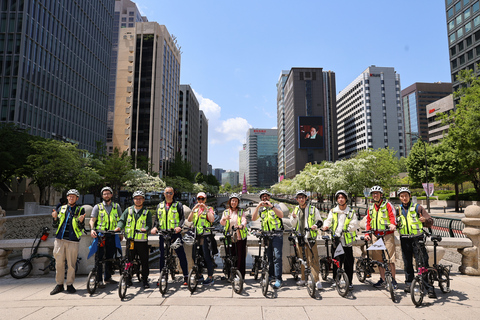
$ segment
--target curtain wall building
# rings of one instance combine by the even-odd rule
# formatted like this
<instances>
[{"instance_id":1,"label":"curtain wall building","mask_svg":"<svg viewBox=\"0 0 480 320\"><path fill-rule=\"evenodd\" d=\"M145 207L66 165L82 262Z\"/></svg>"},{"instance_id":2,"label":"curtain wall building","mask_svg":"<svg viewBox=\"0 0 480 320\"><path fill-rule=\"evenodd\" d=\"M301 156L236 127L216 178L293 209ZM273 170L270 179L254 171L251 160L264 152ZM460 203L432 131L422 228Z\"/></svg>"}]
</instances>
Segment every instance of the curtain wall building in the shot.
<instances>
[{"instance_id":1,"label":"curtain wall building","mask_svg":"<svg viewBox=\"0 0 480 320\"><path fill-rule=\"evenodd\" d=\"M204 112L201 109L199 112L199 121L200 119L199 126L199 166L200 170L198 171L207 176L208 172L208 120Z\"/></svg>"},{"instance_id":2,"label":"curtain wall building","mask_svg":"<svg viewBox=\"0 0 480 320\"><path fill-rule=\"evenodd\" d=\"M335 73L330 71L324 73L322 68L292 68L288 73L283 71L277 84L277 119L279 131L278 154L280 155L278 161L285 162L279 165L279 170L285 170L279 173L280 180L284 174L285 178L292 178L302 170L307 163L311 163L325 161L336 161L337 155L336 112Z\"/></svg>"},{"instance_id":3,"label":"curtain wall building","mask_svg":"<svg viewBox=\"0 0 480 320\"><path fill-rule=\"evenodd\" d=\"M400 76L392 67L382 67L370 66L337 95L338 147L340 159L348 158L359 151L371 148L376 149L389 147L397 151L397 157L405 156L403 115L400 97Z\"/></svg>"},{"instance_id":4,"label":"curtain wall building","mask_svg":"<svg viewBox=\"0 0 480 320\"><path fill-rule=\"evenodd\" d=\"M133 157L136 167L142 162L148 161L154 171L158 172L161 178L168 170L169 163L173 161L177 150L178 134L179 83L181 54L175 40L169 33L165 26L154 22L137 22L133 28L120 28L119 32L116 87L115 94L114 126L112 139L113 147L117 147L122 151L126 151Z\"/></svg>"},{"instance_id":5,"label":"curtain wall building","mask_svg":"<svg viewBox=\"0 0 480 320\"><path fill-rule=\"evenodd\" d=\"M199 104L192 89L189 85L180 85L179 109L178 142L179 151L182 155L183 159L189 162L192 166L192 172L201 172L202 170L201 156L199 148L200 148L200 115Z\"/></svg>"},{"instance_id":6,"label":"curtain wall building","mask_svg":"<svg viewBox=\"0 0 480 320\"><path fill-rule=\"evenodd\" d=\"M10 122L28 130L33 135L76 143L83 149L94 152L96 148L96 141L106 141L110 57L112 45L112 30L114 15L114 2L105 0L87 1L23 0L13 1L1 0L0 5L1 15L0 34L0 122Z\"/></svg>"},{"instance_id":7,"label":"curtain wall building","mask_svg":"<svg viewBox=\"0 0 480 320\"><path fill-rule=\"evenodd\" d=\"M258 129L252 128L247 131L246 144L246 184L256 187L269 187L277 182L278 165L277 160L278 152L277 129Z\"/></svg>"}]
</instances>

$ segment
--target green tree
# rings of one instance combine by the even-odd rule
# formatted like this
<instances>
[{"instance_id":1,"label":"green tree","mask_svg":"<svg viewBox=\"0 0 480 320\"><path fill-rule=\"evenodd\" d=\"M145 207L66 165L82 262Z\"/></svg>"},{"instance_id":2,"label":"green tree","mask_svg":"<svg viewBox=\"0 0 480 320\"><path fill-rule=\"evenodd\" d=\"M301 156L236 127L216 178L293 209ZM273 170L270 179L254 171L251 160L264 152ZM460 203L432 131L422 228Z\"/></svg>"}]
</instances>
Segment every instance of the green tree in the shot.
<instances>
[{"instance_id":1,"label":"green tree","mask_svg":"<svg viewBox=\"0 0 480 320\"><path fill-rule=\"evenodd\" d=\"M107 156L105 156L99 170L99 174L103 177L104 181L104 185L110 186L114 191L115 195L118 195L121 188L125 181L133 179L132 171L131 157L124 151L121 155L118 148L114 148L113 153Z\"/></svg>"},{"instance_id":2,"label":"green tree","mask_svg":"<svg viewBox=\"0 0 480 320\"><path fill-rule=\"evenodd\" d=\"M387 190L397 185L398 176L399 170L396 155L395 157L396 151L389 148L381 148L376 150L370 149L360 151L355 157L355 159L363 159L367 160L364 164L364 169L359 174L359 181L365 188L369 188L375 185L379 185Z\"/></svg>"},{"instance_id":3,"label":"green tree","mask_svg":"<svg viewBox=\"0 0 480 320\"><path fill-rule=\"evenodd\" d=\"M170 165L169 171L168 172L168 176L171 177L182 177L186 179L191 182L192 181L194 181L194 175L192 171L192 167L191 163L185 160L183 160L183 158L180 152L177 152L175 156L174 160Z\"/></svg>"},{"instance_id":4,"label":"green tree","mask_svg":"<svg viewBox=\"0 0 480 320\"><path fill-rule=\"evenodd\" d=\"M204 175L200 172L198 172L195 176L195 182L199 184L200 184L205 181L205 179Z\"/></svg>"},{"instance_id":5,"label":"green tree","mask_svg":"<svg viewBox=\"0 0 480 320\"><path fill-rule=\"evenodd\" d=\"M412 147L407 159L406 163L409 177L413 184L412 188L413 187L422 187L422 183L426 183L426 179L425 156L425 148L426 146L427 158L427 167L430 166L430 170L433 163L433 147L427 144L425 146L422 141L418 140ZM429 172L428 177L429 182L433 182L433 176L432 172Z\"/></svg>"},{"instance_id":6,"label":"green tree","mask_svg":"<svg viewBox=\"0 0 480 320\"><path fill-rule=\"evenodd\" d=\"M164 177L164 182L165 180L166 185L170 186L174 188L176 192L193 192L194 188L194 184L186 178L178 176L173 177L167 176L168 177Z\"/></svg>"},{"instance_id":7,"label":"green tree","mask_svg":"<svg viewBox=\"0 0 480 320\"><path fill-rule=\"evenodd\" d=\"M206 183L210 185L219 187L220 185L220 184L217 179L213 174L208 174L205 179Z\"/></svg>"},{"instance_id":8,"label":"green tree","mask_svg":"<svg viewBox=\"0 0 480 320\"><path fill-rule=\"evenodd\" d=\"M224 184L224 188L225 192L230 192L232 191L232 187L230 183L228 182Z\"/></svg>"},{"instance_id":9,"label":"green tree","mask_svg":"<svg viewBox=\"0 0 480 320\"><path fill-rule=\"evenodd\" d=\"M140 169L131 170L129 174L131 178L125 182L125 189L128 191L133 192L137 190L141 190L147 192L159 191L165 188L166 185L164 181L157 176L153 176L149 174L145 171Z\"/></svg>"}]
</instances>

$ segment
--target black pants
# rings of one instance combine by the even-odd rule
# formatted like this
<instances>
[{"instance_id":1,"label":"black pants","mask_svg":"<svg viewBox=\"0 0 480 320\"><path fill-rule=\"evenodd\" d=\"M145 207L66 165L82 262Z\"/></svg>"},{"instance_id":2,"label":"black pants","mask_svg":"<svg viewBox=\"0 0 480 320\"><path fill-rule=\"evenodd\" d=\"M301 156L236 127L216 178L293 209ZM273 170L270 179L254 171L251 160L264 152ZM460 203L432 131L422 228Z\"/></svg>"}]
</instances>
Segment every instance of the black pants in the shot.
<instances>
[{"instance_id":1,"label":"black pants","mask_svg":"<svg viewBox=\"0 0 480 320\"><path fill-rule=\"evenodd\" d=\"M353 248L351 247L343 247L344 252L345 253L334 258L339 261L340 261L340 266L343 266L343 268L349 280L350 284L352 284L353 278L353 269L354 265ZM337 267L334 263L333 266L333 278L335 279L337 272ZM333 244L331 248L332 256L333 256L336 249L336 248Z\"/></svg>"},{"instance_id":2,"label":"black pants","mask_svg":"<svg viewBox=\"0 0 480 320\"><path fill-rule=\"evenodd\" d=\"M188 265L183 245L176 249L175 250L175 251L180 262L180 265L182 269L184 277L188 277ZM164 237L162 236L159 237L160 261L160 271L164 268L165 262L165 258ZM181 234L174 234L170 240L171 243L174 243L179 237L181 240Z\"/></svg>"},{"instance_id":3,"label":"black pants","mask_svg":"<svg viewBox=\"0 0 480 320\"><path fill-rule=\"evenodd\" d=\"M103 266L101 262L104 258L107 259L112 259L115 254L116 250L117 250L115 242L115 235L111 234L105 234L105 241L104 245L99 247L95 255L95 261L97 268L97 281L102 282ZM112 262L106 262L106 267L104 273L104 279L107 280L111 278L111 274L110 271L112 267ZM105 251L105 257L103 256Z\"/></svg>"},{"instance_id":4,"label":"black pants","mask_svg":"<svg viewBox=\"0 0 480 320\"><path fill-rule=\"evenodd\" d=\"M236 264L237 269L241 272L243 279L245 279L246 265L246 259L247 245L247 241L246 239L244 240L239 240L234 244L235 252L235 253L237 257L237 266Z\"/></svg>"},{"instance_id":5,"label":"black pants","mask_svg":"<svg viewBox=\"0 0 480 320\"><path fill-rule=\"evenodd\" d=\"M406 283L411 283L414 279L413 256L414 256L419 266L428 267L428 254L426 250L425 246L421 246L417 243L419 238L401 238L401 247L403 260L404 264L405 280ZM419 247L422 250L418 250Z\"/></svg>"},{"instance_id":6,"label":"black pants","mask_svg":"<svg viewBox=\"0 0 480 320\"><path fill-rule=\"evenodd\" d=\"M134 246L133 250L130 250L130 243L131 239L127 243L127 252L128 258L131 262L137 254L139 257L142 269L142 275L143 283L148 283L149 269L149 253L148 242L146 241L134 241Z\"/></svg>"}]
</instances>

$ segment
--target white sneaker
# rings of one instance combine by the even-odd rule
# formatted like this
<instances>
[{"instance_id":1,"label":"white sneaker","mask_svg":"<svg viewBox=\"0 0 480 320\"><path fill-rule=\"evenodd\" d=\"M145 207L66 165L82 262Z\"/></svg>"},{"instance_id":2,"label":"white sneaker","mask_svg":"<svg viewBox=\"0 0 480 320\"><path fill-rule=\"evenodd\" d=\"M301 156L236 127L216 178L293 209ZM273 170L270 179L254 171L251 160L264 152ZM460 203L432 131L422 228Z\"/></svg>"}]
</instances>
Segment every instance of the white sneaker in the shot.
<instances>
[{"instance_id":1,"label":"white sneaker","mask_svg":"<svg viewBox=\"0 0 480 320\"><path fill-rule=\"evenodd\" d=\"M300 280L296 282L297 286L304 286L306 282L304 280Z\"/></svg>"},{"instance_id":2,"label":"white sneaker","mask_svg":"<svg viewBox=\"0 0 480 320\"><path fill-rule=\"evenodd\" d=\"M322 290L323 288L323 287L320 281L319 280L316 284L317 290Z\"/></svg>"}]
</instances>

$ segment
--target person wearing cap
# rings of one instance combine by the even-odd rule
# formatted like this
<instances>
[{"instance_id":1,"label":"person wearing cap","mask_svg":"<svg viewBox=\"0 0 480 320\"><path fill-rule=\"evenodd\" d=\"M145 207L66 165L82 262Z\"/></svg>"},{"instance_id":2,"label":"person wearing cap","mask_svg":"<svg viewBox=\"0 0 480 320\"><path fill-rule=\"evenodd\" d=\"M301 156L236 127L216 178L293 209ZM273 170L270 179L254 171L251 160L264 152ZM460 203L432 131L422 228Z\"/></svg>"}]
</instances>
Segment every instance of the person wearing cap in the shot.
<instances>
[{"instance_id":1,"label":"person wearing cap","mask_svg":"<svg viewBox=\"0 0 480 320\"><path fill-rule=\"evenodd\" d=\"M295 230L303 236L307 238L303 246L297 245L297 255L303 259L303 249L305 251L307 262L311 269L314 278L316 282L317 289L322 289L322 285L320 281L319 274L320 267L319 264L318 249L316 244L316 240L318 233L318 227L323 224L320 213L316 207L312 205L307 205L308 197L304 190L299 190L296 194L296 199L298 203L290 217L291 225L295 226ZM297 285L301 286L305 285L305 273L304 275L305 268L302 263L301 270L301 280L297 281ZM305 228L311 229L307 233Z\"/></svg>"},{"instance_id":2,"label":"person wearing cap","mask_svg":"<svg viewBox=\"0 0 480 320\"><path fill-rule=\"evenodd\" d=\"M120 217L117 223L117 228L113 231L117 232L125 228L125 236L127 240L126 246L128 259L132 261L137 254L139 256L142 269L142 276L143 288L146 289L150 287L148 282L149 270L149 260L148 237L148 233L152 227L152 216L150 211L143 206L145 200L145 196L144 192L139 190L133 193L133 197L134 205L127 208ZM137 232L136 230L140 230L142 232Z\"/></svg>"},{"instance_id":3,"label":"person wearing cap","mask_svg":"<svg viewBox=\"0 0 480 320\"><path fill-rule=\"evenodd\" d=\"M340 242L343 248L344 254L342 254L337 257L344 269L350 282L349 289L353 289L353 278L354 260L352 244L355 240L357 230L359 226L359 222L354 209L347 205L348 197L347 191L340 190L335 193L335 198L337 202L337 206L333 208L329 211L328 216L324 223L322 230L325 231L331 228L335 237L332 243L332 254ZM334 263L333 268L333 278L335 279L338 267Z\"/></svg>"},{"instance_id":4,"label":"person wearing cap","mask_svg":"<svg viewBox=\"0 0 480 320\"><path fill-rule=\"evenodd\" d=\"M96 230L108 231L112 231L116 228L118 220L122 211L120 205L112 201L113 195L113 190L108 186L101 189L102 202L95 205L92 210L90 222L91 234L91 238L97 238L97 234ZM95 256L95 261L97 268L97 279L99 288L104 288L106 283L117 283L111 277L112 265L112 261L108 261L107 260L103 278L103 265L101 260L105 254L105 259L111 260L117 251L115 235L106 233L105 235L105 243L103 246L99 246ZM104 278L104 284L102 281Z\"/></svg>"},{"instance_id":5,"label":"person wearing cap","mask_svg":"<svg viewBox=\"0 0 480 320\"><path fill-rule=\"evenodd\" d=\"M370 191L372 198L372 203L367 211L366 230L373 230L374 234L372 240L373 243L377 241L377 235L384 235L383 241L387 250L387 258L393 279L393 285L394 289L397 289L397 283L395 278L396 274L395 265L395 245L394 232L396 229L396 211L392 204L385 199L383 199L383 189L378 185L372 187ZM372 286L379 288L383 286L385 282L385 269L379 266L380 277L379 281ZM371 256L372 260L383 261L381 250L373 250ZM365 238L368 242L371 238L369 234L365 234Z\"/></svg>"},{"instance_id":6,"label":"person wearing cap","mask_svg":"<svg viewBox=\"0 0 480 320\"><path fill-rule=\"evenodd\" d=\"M193 225L196 230L197 237L200 236L202 237L201 242L203 254L204 259L206 264L208 275L207 279L203 280L203 285L212 285L214 282L213 278L214 266L213 262L211 246L215 245L210 237L204 235L205 231L203 227L211 227L215 219L214 215L214 211L212 207L206 205L206 194L203 192L199 192L197 195L197 203L194 207L189 215L188 219L189 223L193 221ZM192 250L193 259L195 257L195 250ZM201 280L204 277L200 274Z\"/></svg>"},{"instance_id":7,"label":"person wearing cap","mask_svg":"<svg viewBox=\"0 0 480 320\"><path fill-rule=\"evenodd\" d=\"M421 246L423 252L419 252L416 243L423 238L424 231L423 230L424 227L431 227L433 224L433 219L424 208L420 205L411 201L411 193L409 189L405 187L400 187L397 193L401 201L401 205L397 207L397 212L398 230L400 234L400 239L405 275L405 286L404 291L408 293L412 282L414 278L413 255L417 261L423 261L420 266L428 267L428 255L425 246ZM436 298L436 295L433 286L428 288L428 298Z\"/></svg>"},{"instance_id":8,"label":"person wearing cap","mask_svg":"<svg viewBox=\"0 0 480 320\"><path fill-rule=\"evenodd\" d=\"M56 287L49 293L53 295L64 291L65 263L66 259L68 267L66 283L67 285L67 292L72 293L77 292L73 285L75 278L76 261L78 257L79 241L84 228L85 210L77 204L80 193L75 189L70 189L67 193L67 204L60 207L58 213L55 209L52 211L53 223L53 228L56 229L56 238L54 244L53 254L56 261Z\"/></svg>"},{"instance_id":9,"label":"person wearing cap","mask_svg":"<svg viewBox=\"0 0 480 320\"><path fill-rule=\"evenodd\" d=\"M178 239L182 240L181 232L185 221L184 212L182 203L174 200L174 188L167 186L164 190L164 194L165 200L158 204L151 232L151 234L156 235L159 230L174 230L175 232L170 239L170 243L174 243ZM188 265L184 248L183 245L175 249L176 254L179 259L181 268L182 268L184 279L183 285L187 285L188 271ZM165 259L164 236L160 234L159 238L160 260L160 270L164 269Z\"/></svg>"},{"instance_id":10,"label":"person wearing cap","mask_svg":"<svg viewBox=\"0 0 480 320\"><path fill-rule=\"evenodd\" d=\"M261 228L265 231L283 231L283 221L282 223L283 213L279 206L271 203L270 200L271 194L266 190L262 190L259 196L261 200L256 207L252 216L252 221L256 221L260 216L261 220ZM272 238L271 245L268 246L267 255L269 263L269 273L270 279L276 280L273 286L276 289L280 288L282 283L282 259L283 237L283 232Z\"/></svg>"},{"instance_id":11,"label":"person wearing cap","mask_svg":"<svg viewBox=\"0 0 480 320\"><path fill-rule=\"evenodd\" d=\"M232 230L236 229L232 239L234 243L233 247L237 258L237 269L241 272L243 279L245 279L246 267L247 239L247 222L244 211L243 209L239 209L240 196L236 193L232 193L229 198L228 204L228 208L224 210L220 222L221 225L225 227L224 232L225 234L229 233L232 234Z\"/></svg>"}]
</instances>

